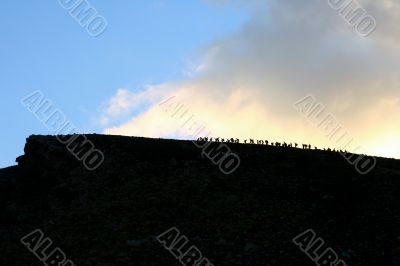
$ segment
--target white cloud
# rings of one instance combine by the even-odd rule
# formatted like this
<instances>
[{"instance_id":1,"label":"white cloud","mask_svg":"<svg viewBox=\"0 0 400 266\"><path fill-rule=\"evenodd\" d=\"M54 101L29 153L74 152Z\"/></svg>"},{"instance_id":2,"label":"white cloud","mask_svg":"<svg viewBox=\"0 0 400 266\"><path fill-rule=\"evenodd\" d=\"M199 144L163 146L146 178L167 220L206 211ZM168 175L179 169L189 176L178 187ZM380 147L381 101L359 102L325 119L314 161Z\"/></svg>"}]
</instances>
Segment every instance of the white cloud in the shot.
<instances>
[{"instance_id":1,"label":"white cloud","mask_svg":"<svg viewBox=\"0 0 400 266\"><path fill-rule=\"evenodd\" d=\"M150 86L137 94L120 88L110 101L107 110L102 118L105 122L114 120L118 117L137 112L125 123L105 129L106 133L114 134L185 138L185 132L167 115L161 111L157 103L173 95L183 103L212 130L215 136L269 139L310 142L317 145L329 146L329 141L322 136L291 107L293 102L309 93L316 96L360 142L367 152L400 157L400 151L395 152L388 148L394 136L400 137L398 98L400 79L400 48L398 44L400 33L398 26L400 22L400 4L394 0L377 1L365 0L359 2L377 21L377 30L367 38L360 36L329 6L327 0L254 0L250 1L236 1L250 10L251 18L238 32L211 44L204 55L204 61L192 71L193 76L186 80Z\"/></svg>"}]
</instances>

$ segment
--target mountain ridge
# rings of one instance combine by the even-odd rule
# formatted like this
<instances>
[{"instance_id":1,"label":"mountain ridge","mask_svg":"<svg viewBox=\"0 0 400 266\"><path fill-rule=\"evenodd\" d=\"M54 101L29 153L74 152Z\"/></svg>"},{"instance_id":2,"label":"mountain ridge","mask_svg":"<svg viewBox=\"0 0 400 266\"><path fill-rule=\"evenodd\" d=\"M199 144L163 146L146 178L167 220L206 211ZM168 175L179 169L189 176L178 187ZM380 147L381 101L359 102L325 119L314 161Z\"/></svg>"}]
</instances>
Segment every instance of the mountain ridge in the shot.
<instances>
[{"instance_id":1,"label":"mountain ridge","mask_svg":"<svg viewBox=\"0 0 400 266\"><path fill-rule=\"evenodd\" d=\"M99 135L85 135L104 155L104 163L98 168L90 172L53 136L32 136L27 139L23 155L17 158L18 165L0 170L0 207L3 214L0 220L1 241L0 249L4 255L0 259L1 264L24 265L40 265L40 261L20 243L20 238L37 228L41 229L78 265L176 265L180 263L154 238L169 228L176 227L191 240L214 265L313 265L312 260L292 243L292 239L310 227L349 265L389 265L400 256L400 177L400 160L377 158L376 167L369 174L361 175L338 153L316 150L308 150L247 144L226 144L241 158L240 166L231 174L225 175L190 141L171 140Z\"/></svg>"}]
</instances>

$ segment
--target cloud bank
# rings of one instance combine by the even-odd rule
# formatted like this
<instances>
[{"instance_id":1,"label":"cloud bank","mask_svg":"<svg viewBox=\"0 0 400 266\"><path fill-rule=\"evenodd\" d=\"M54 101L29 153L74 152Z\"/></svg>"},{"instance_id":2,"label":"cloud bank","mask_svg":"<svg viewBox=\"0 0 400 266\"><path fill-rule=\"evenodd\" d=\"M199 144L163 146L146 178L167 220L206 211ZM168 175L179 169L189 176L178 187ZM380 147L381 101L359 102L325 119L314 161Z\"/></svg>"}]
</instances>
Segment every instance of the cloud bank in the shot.
<instances>
[{"instance_id":1,"label":"cloud bank","mask_svg":"<svg viewBox=\"0 0 400 266\"><path fill-rule=\"evenodd\" d=\"M370 154L400 158L400 48L398 44L400 40L400 3L395 0L374 1L364 0L359 2L377 21L376 30L368 37L359 36L336 11L330 7L327 0L302 0L207 1L220 4L235 4L248 10L251 18L236 32L205 47L202 62L192 70L191 76L185 80L149 85L140 92L132 92L126 89L119 89L110 101L101 118L107 134L130 135L154 137L189 138L188 133L175 120L165 113L158 103L173 95L217 137L255 138L312 144L321 147L335 147L332 143L298 113L292 106L294 102L308 94L314 95L351 133L362 147L361 151Z\"/></svg>"}]
</instances>

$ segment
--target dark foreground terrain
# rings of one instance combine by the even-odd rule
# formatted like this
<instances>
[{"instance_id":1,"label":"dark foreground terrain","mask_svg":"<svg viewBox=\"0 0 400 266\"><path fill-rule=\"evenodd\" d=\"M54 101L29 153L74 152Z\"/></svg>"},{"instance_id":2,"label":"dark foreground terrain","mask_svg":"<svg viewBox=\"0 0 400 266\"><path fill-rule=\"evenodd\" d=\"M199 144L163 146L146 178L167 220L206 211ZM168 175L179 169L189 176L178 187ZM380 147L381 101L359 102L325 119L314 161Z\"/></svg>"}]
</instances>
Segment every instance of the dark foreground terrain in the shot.
<instances>
[{"instance_id":1,"label":"dark foreground terrain","mask_svg":"<svg viewBox=\"0 0 400 266\"><path fill-rule=\"evenodd\" d=\"M293 238L308 229L312 229L330 247L349 265L399 265L395 261L400 259L400 164L398 160L378 158L376 168L367 175L360 175L339 153L241 144L229 144L230 149L239 155L242 165L233 173L225 176L191 141L181 141L94 135L88 138L105 154L105 162L96 171L88 171L55 137L32 136L26 140L25 155L18 158L18 166L0 170L0 265L45 265L20 242L20 238L38 228L78 266L145 265L183 265L155 238L173 226L189 239L189 246L195 245L213 265L268 265L291 266L316 264L292 242Z\"/></svg>"}]
</instances>

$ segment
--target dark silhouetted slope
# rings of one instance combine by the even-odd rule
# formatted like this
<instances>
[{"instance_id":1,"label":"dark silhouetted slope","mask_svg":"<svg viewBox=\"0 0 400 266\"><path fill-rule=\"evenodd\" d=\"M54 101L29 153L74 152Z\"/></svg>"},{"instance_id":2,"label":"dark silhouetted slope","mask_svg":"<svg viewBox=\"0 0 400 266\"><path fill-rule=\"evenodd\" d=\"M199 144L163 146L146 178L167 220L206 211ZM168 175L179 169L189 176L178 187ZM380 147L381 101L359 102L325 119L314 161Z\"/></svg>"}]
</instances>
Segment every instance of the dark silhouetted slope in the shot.
<instances>
[{"instance_id":1,"label":"dark silhouetted slope","mask_svg":"<svg viewBox=\"0 0 400 266\"><path fill-rule=\"evenodd\" d=\"M181 265L154 237L172 227L176 227L216 265L316 265L291 242L294 237L310 227L350 265L396 265L388 263L400 254L400 164L398 160L378 158L376 167L370 174L362 176L339 154L319 151L283 148L257 145L229 144L230 149L239 155L242 164L232 175L225 175L189 141L166 140L115 136L87 135L97 148L104 152L105 160L102 166L94 171L88 171L53 136L32 136L27 139L24 155L18 158L18 166L0 170L0 265L44 265L20 243L20 238L39 227L77 265L93 266L124 265Z\"/></svg>"}]
</instances>

